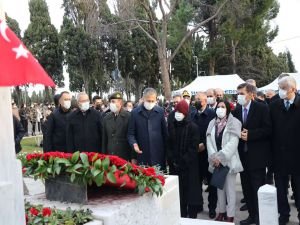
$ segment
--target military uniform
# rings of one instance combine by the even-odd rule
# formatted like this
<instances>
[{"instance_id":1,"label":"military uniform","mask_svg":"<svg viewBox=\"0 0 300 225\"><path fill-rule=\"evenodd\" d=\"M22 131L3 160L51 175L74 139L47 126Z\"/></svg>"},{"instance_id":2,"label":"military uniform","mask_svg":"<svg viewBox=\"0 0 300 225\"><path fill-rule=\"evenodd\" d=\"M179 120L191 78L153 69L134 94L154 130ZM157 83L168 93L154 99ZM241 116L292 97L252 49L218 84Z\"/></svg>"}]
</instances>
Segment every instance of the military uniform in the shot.
<instances>
[{"instance_id":1,"label":"military uniform","mask_svg":"<svg viewBox=\"0 0 300 225\"><path fill-rule=\"evenodd\" d=\"M128 124L130 116L130 113L122 109L117 115L113 112L109 112L103 119L102 143L102 152L105 154L116 155L126 160L131 160L132 150L127 140ZM116 92L110 96L109 100L114 99L122 99L122 93Z\"/></svg>"}]
</instances>

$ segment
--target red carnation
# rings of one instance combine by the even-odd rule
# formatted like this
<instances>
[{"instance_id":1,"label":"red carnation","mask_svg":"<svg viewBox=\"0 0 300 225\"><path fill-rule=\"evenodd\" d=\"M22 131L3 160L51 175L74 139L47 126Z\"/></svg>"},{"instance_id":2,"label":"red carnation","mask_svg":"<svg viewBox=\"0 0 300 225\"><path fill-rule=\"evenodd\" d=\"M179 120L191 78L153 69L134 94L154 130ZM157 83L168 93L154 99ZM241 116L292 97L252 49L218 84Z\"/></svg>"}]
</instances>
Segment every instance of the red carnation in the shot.
<instances>
[{"instance_id":1,"label":"red carnation","mask_svg":"<svg viewBox=\"0 0 300 225\"><path fill-rule=\"evenodd\" d=\"M35 216L36 216L40 213L39 212L36 208L32 207L30 209L30 213Z\"/></svg>"},{"instance_id":2,"label":"red carnation","mask_svg":"<svg viewBox=\"0 0 300 225\"><path fill-rule=\"evenodd\" d=\"M44 217L49 216L51 216L52 212L50 208L43 208L42 213L42 214Z\"/></svg>"}]
</instances>

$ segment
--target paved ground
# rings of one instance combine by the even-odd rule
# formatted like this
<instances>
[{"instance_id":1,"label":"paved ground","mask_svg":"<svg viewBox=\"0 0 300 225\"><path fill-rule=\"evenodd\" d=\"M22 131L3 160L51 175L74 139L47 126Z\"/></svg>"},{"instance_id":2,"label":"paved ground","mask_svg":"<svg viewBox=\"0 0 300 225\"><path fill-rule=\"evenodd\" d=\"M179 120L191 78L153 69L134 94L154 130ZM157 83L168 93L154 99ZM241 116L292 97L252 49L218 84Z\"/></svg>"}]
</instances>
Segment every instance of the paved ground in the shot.
<instances>
[{"instance_id":1,"label":"paved ground","mask_svg":"<svg viewBox=\"0 0 300 225\"><path fill-rule=\"evenodd\" d=\"M238 175L237 182L237 194L236 211L235 224L239 224L239 221L247 218L248 217L248 213L244 211L244 212L239 211L239 210L242 205L240 202L240 201L242 197L242 193L239 176ZM289 189L289 198L291 209L291 213L290 222L289 221L288 225L298 225L299 223L297 216L297 211L294 204L294 201L291 201L290 198L292 192ZM198 218L209 220L210 220L208 213L207 201L208 193L205 193L204 191L203 195L204 201L204 210L203 212L198 214ZM207 186L203 186L203 190L205 190Z\"/></svg>"}]
</instances>

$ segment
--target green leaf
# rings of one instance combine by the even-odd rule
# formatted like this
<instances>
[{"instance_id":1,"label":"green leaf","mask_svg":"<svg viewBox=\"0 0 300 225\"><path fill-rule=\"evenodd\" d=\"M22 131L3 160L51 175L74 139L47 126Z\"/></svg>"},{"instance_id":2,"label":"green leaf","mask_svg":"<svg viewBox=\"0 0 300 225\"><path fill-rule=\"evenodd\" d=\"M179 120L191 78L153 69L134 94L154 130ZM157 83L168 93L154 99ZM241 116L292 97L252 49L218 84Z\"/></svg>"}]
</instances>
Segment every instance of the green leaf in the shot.
<instances>
[{"instance_id":1,"label":"green leaf","mask_svg":"<svg viewBox=\"0 0 300 225\"><path fill-rule=\"evenodd\" d=\"M72 173L70 179L72 183L73 183L76 177L75 173Z\"/></svg>"},{"instance_id":2,"label":"green leaf","mask_svg":"<svg viewBox=\"0 0 300 225\"><path fill-rule=\"evenodd\" d=\"M94 168L91 170L91 172L93 176L94 177L96 177L100 172L101 174L101 170Z\"/></svg>"},{"instance_id":3,"label":"green leaf","mask_svg":"<svg viewBox=\"0 0 300 225\"><path fill-rule=\"evenodd\" d=\"M67 159L61 158L57 158L56 161L56 163L61 164L65 164L65 166L70 166L71 164L69 160Z\"/></svg>"},{"instance_id":4,"label":"green leaf","mask_svg":"<svg viewBox=\"0 0 300 225\"><path fill-rule=\"evenodd\" d=\"M80 153L80 157L82 162L85 167L88 167L90 165L88 160L88 156L84 153Z\"/></svg>"},{"instance_id":5,"label":"green leaf","mask_svg":"<svg viewBox=\"0 0 300 225\"><path fill-rule=\"evenodd\" d=\"M98 187L102 185L104 182L104 172L102 172L98 174L94 179L95 182Z\"/></svg>"},{"instance_id":6,"label":"green leaf","mask_svg":"<svg viewBox=\"0 0 300 225\"><path fill-rule=\"evenodd\" d=\"M100 169L101 165L101 159L97 159L99 160L96 160L94 166L96 167L94 168Z\"/></svg>"},{"instance_id":7,"label":"green leaf","mask_svg":"<svg viewBox=\"0 0 300 225\"><path fill-rule=\"evenodd\" d=\"M74 153L73 154L71 160L72 163L76 163L78 161L80 154L80 152L78 151Z\"/></svg>"},{"instance_id":8,"label":"green leaf","mask_svg":"<svg viewBox=\"0 0 300 225\"><path fill-rule=\"evenodd\" d=\"M106 176L108 180L112 183L116 183L116 179L113 173L111 172L109 172L109 174L108 172Z\"/></svg>"},{"instance_id":9,"label":"green leaf","mask_svg":"<svg viewBox=\"0 0 300 225\"><path fill-rule=\"evenodd\" d=\"M106 157L102 162L102 166L105 171L107 171L110 163L110 161L108 157Z\"/></svg>"},{"instance_id":10,"label":"green leaf","mask_svg":"<svg viewBox=\"0 0 300 225\"><path fill-rule=\"evenodd\" d=\"M116 172L117 170L116 166L114 165L113 164L110 170L112 173Z\"/></svg>"}]
</instances>

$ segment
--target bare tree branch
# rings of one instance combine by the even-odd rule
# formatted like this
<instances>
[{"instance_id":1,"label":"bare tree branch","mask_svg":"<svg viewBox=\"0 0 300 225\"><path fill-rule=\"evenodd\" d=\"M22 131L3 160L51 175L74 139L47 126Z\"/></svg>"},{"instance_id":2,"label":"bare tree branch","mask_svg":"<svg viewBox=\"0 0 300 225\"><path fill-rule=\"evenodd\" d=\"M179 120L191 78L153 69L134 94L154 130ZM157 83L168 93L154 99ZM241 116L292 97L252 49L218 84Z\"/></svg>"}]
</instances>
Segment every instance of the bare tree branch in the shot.
<instances>
[{"instance_id":1,"label":"bare tree branch","mask_svg":"<svg viewBox=\"0 0 300 225\"><path fill-rule=\"evenodd\" d=\"M138 26L148 37L149 38L156 44L157 44L157 40L148 32L138 23Z\"/></svg>"},{"instance_id":2,"label":"bare tree branch","mask_svg":"<svg viewBox=\"0 0 300 225\"><path fill-rule=\"evenodd\" d=\"M164 4L167 6L168 10L170 10L170 6L168 2L166 1L168 0L164 0Z\"/></svg>"},{"instance_id":3,"label":"bare tree branch","mask_svg":"<svg viewBox=\"0 0 300 225\"><path fill-rule=\"evenodd\" d=\"M163 21L167 20L166 19L166 14L162 4L162 0L158 0L159 4L160 11L162 12Z\"/></svg>"},{"instance_id":4,"label":"bare tree branch","mask_svg":"<svg viewBox=\"0 0 300 225\"><path fill-rule=\"evenodd\" d=\"M147 7L143 1L141 4L142 6L145 10L148 15L149 20L150 19L149 23L150 21L150 26L152 31L153 31L155 41L156 39L156 44L158 44L159 40L159 35L156 27L154 23L153 17L153 13L151 8L148 2L148 6Z\"/></svg>"},{"instance_id":5,"label":"bare tree branch","mask_svg":"<svg viewBox=\"0 0 300 225\"><path fill-rule=\"evenodd\" d=\"M205 24L210 21L217 17L221 11L221 10L225 5L228 1L229 0L225 0L218 9L215 14L203 21L199 23L192 29L188 32L186 34L182 39L172 54L168 59L169 64L174 58L182 46L190 36L194 33Z\"/></svg>"},{"instance_id":6,"label":"bare tree branch","mask_svg":"<svg viewBox=\"0 0 300 225\"><path fill-rule=\"evenodd\" d=\"M176 9L177 6L179 2L179 0L176 0L172 6L169 13L168 14L166 20L167 18L167 22L173 14Z\"/></svg>"},{"instance_id":7,"label":"bare tree branch","mask_svg":"<svg viewBox=\"0 0 300 225\"><path fill-rule=\"evenodd\" d=\"M133 19L130 19L126 20L120 21L113 23L107 24L107 26L117 25L120 24L130 22L134 22L145 23L149 23L151 22L147 20ZM159 21L153 21L153 23L157 23L157 24L161 22Z\"/></svg>"}]
</instances>

